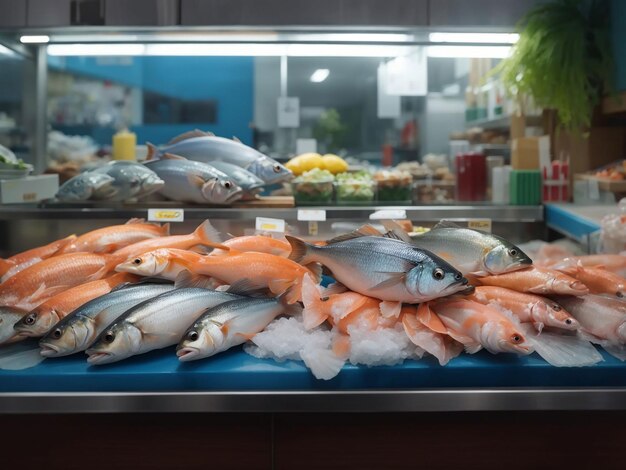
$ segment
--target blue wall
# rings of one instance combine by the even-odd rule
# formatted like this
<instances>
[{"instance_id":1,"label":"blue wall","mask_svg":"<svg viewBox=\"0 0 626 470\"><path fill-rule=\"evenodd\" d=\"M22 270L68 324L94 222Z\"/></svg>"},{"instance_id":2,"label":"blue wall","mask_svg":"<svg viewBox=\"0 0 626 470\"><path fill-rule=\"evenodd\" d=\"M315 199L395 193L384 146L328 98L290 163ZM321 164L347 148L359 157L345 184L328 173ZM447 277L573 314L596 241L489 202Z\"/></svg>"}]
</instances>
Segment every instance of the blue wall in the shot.
<instances>
[{"instance_id":1,"label":"blue wall","mask_svg":"<svg viewBox=\"0 0 626 470\"><path fill-rule=\"evenodd\" d=\"M131 129L137 134L139 144L148 141L161 144L174 136L197 127L225 137L238 136L244 143L252 144L252 132L248 124L253 121L254 91L254 59L250 57L178 57L164 56L158 57L139 57L107 58L85 57L49 57L50 66L99 79L111 81L177 98L188 100L215 100L217 104L217 121L213 123L195 123L180 125L159 124L135 126Z\"/></svg>"}]
</instances>

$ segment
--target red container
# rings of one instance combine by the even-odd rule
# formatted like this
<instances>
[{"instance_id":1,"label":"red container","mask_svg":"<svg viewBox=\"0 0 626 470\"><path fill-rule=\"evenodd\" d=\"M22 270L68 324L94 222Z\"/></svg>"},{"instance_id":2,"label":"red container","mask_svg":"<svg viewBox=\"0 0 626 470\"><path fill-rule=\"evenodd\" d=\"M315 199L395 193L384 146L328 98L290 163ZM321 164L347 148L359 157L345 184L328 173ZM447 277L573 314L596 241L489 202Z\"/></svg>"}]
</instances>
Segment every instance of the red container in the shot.
<instances>
[{"instance_id":1,"label":"red container","mask_svg":"<svg viewBox=\"0 0 626 470\"><path fill-rule=\"evenodd\" d=\"M457 200L462 201L483 201L486 199L487 179L486 155L479 153L472 152L457 155L455 160L457 181Z\"/></svg>"}]
</instances>

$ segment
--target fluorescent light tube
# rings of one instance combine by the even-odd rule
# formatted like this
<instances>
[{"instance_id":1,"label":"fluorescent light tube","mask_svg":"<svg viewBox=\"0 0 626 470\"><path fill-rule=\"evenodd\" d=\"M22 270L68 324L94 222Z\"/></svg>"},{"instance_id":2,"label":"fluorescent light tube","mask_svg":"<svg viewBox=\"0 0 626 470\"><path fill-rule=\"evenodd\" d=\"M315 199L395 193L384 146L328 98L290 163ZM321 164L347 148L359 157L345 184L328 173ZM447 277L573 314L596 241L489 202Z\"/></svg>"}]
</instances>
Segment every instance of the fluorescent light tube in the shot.
<instances>
[{"instance_id":1,"label":"fluorescent light tube","mask_svg":"<svg viewBox=\"0 0 626 470\"><path fill-rule=\"evenodd\" d=\"M511 50L511 46L442 46L426 46L426 53L428 57L443 58L498 58L502 59L508 57Z\"/></svg>"},{"instance_id":2,"label":"fluorescent light tube","mask_svg":"<svg viewBox=\"0 0 626 470\"><path fill-rule=\"evenodd\" d=\"M452 42L457 43L474 43L497 44L513 44L517 42L519 38L519 34L513 33L465 33L443 32L434 32L429 34L429 39L431 42L440 43Z\"/></svg>"},{"instance_id":3,"label":"fluorescent light tube","mask_svg":"<svg viewBox=\"0 0 626 470\"><path fill-rule=\"evenodd\" d=\"M47 46L47 54L54 56L139 56L144 55L146 46L143 44L82 44L53 44Z\"/></svg>"},{"instance_id":4,"label":"fluorescent light tube","mask_svg":"<svg viewBox=\"0 0 626 470\"><path fill-rule=\"evenodd\" d=\"M51 38L47 35L24 35L20 37L20 42L24 44L44 44L49 42Z\"/></svg>"}]
</instances>

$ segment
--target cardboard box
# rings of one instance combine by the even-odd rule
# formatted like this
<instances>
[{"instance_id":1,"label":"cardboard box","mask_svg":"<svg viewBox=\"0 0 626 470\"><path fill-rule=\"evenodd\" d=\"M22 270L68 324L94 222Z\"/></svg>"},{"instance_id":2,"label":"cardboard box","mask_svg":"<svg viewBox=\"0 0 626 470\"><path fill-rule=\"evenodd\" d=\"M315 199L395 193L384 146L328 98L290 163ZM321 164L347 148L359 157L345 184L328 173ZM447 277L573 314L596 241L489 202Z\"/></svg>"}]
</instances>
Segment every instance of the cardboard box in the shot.
<instances>
[{"instance_id":1,"label":"cardboard box","mask_svg":"<svg viewBox=\"0 0 626 470\"><path fill-rule=\"evenodd\" d=\"M544 166L550 165L550 136L542 136L540 137L525 137L513 139L512 142L511 165L514 170L537 170Z\"/></svg>"},{"instance_id":2,"label":"cardboard box","mask_svg":"<svg viewBox=\"0 0 626 470\"><path fill-rule=\"evenodd\" d=\"M58 175L41 175L37 176L29 176L24 178L7 180L0 180L0 204L27 203L38 202L47 199L53 198L57 192L59 187L59 179Z\"/></svg>"}]
</instances>

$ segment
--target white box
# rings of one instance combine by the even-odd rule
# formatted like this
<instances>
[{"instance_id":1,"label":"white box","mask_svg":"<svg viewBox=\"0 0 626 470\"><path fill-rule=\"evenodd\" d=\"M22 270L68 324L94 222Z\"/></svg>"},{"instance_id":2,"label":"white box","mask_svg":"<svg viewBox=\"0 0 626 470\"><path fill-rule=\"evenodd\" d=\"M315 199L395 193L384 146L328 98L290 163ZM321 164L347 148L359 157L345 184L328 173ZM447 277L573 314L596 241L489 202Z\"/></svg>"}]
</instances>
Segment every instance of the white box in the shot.
<instances>
[{"instance_id":1,"label":"white box","mask_svg":"<svg viewBox=\"0 0 626 470\"><path fill-rule=\"evenodd\" d=\"M56 194L59 188L59 177L55 174L49 175L29 176L24 178L7 180L0 180L0 204L25 203L31 203L53 198Z\"/></svg>"}]
</instances>

